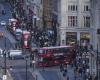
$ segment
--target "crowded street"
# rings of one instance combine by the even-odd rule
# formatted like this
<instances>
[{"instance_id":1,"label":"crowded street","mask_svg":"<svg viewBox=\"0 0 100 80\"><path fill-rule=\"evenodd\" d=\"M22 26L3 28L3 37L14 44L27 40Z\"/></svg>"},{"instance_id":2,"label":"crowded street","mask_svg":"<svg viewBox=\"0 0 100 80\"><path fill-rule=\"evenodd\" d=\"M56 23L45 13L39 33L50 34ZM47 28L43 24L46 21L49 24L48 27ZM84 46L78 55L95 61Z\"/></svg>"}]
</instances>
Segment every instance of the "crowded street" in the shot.
<instances>
[{"instance_id":1,"label":"crowded street","mask_svg":"<svg viewBox=\"0 0 100 80\"><path fill-rule=\"evenodd\" d=\"M68 27L70 24L71 28L64 28L66 24L67 20L67 19L64 19L65 13L68 11L63 11L63 8L65 8L65 4L68 2L64 2L64 0L60 1L52 0L46 3L46 1L44 0L37 0L37 2L33 1L35 5L33 5L32 1L27 2L26 0L0 0L0 80L100 80L100 53L99 51L100 47L99 42L95 43L96 42L93 43L91 39L92 35L89 35L89 32L93 31L91 27L90 31L88 31L88 28L84 27L83 28L83 29L78 26L75 30L73 29L71 33L70 29L75 28L76 25L81 25L82 21L81 23L73 23L78 21L76 16L68 16L68 21L70 21L68 24ZM68 9L72 9L73 11L77 10L79 6L68 6ZM90 20L90 17L86 17L87 21L86 26L90 25L88 20ZM68 3L69 5L71 1L65 0L69 2ZM81 1L76 4L80 5ZM59 4L61 6L58 8ZM47 7L49 6L50 10ZM65 32L68 31L70 32Z\"/></svg>"}]
</instances>

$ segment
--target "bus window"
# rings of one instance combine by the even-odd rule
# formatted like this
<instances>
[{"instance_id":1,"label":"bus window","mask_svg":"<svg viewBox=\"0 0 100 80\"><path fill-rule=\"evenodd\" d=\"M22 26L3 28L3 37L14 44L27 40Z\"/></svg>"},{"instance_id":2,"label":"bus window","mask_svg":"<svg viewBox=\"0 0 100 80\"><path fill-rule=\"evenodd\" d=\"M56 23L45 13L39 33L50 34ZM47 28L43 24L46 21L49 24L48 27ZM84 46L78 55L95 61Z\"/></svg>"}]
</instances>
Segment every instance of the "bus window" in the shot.
<instances>
[{"instance_id":1,"label":"bus window","mask_svg":"<svg viewBox=\"0 0 100 80\"><path fill-rule=\"evenodd\" d=\"M39 53L42 54L43 54L43 50L39 50Z\"/></svg>"},{"instance_id":2,"label":"bus window","mask_svg":"<svg viewBox=\"0 0 100 80\"><path fill-rule=\"evenodd\" d=\"M43 58L43 61L46 62L52 61L52 58Z\"/></svg>"}]
</instances>

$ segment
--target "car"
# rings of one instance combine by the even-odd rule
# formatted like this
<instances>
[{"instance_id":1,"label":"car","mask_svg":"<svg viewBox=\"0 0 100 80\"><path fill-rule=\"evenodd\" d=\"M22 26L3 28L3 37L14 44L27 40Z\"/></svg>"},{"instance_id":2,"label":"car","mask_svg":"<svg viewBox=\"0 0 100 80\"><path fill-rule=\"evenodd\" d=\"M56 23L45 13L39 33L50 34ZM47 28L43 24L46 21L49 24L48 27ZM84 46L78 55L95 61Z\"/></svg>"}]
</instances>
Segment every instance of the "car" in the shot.
<instances>
[{"instance_id":1,"label":"car","mask_svg":"<svg viewBox=\"0 0 100 80\"><path fill-rule=\"evenodd\" d=\"M0 23L3 27L4 25L5 27L6 23L5 21L1 21Z\"/></svg>"}]
</instances>

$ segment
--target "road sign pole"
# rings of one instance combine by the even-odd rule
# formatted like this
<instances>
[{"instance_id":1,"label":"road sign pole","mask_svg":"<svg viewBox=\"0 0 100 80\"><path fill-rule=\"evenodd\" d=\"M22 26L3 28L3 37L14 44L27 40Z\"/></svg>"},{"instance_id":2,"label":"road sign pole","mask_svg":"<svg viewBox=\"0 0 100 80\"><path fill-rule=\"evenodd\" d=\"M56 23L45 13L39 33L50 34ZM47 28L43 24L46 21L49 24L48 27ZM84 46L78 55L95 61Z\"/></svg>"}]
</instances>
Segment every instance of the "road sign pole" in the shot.
<instances>
[{"instance_id":1,"label":"road sign pole","mask_svg":"<svg viewBox=\"0 0 100 80\"><path fill-rule=\"evenodd\" d=\"M27 58L26 60L26 80L27 80Z\"/></svg>"}]
</instances>

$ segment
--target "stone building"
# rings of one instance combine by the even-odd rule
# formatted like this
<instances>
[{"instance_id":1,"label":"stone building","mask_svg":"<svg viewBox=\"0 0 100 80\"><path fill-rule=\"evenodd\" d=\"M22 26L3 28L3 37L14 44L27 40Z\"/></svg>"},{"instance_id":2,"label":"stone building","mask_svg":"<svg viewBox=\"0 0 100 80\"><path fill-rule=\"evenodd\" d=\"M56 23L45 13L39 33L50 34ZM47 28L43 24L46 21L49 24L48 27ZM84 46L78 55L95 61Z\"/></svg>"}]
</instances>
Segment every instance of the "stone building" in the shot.
<instances>
[{"instance_id":1,"label":"stone building","mask_svg":"<svg viewBox=\"0 0 100 80\"><path fill-rule=\"evenodd\" d=\"M82 44L81 45L83 44L81 43L92 44L93 40L92 35L93 28L92 30L91 25L90 21L91 23L90 10L90 0L60 0L60 7L62 8L59 8L60 13L59 17L60 15L59 19L60 18L59 20L60 28L59 27L60 33L59 31L60 35L60 45L74 44L78 42L78 44Z\"/></svg>"},{"instance_id":2,"label":"stone building","mask_svg":"<svg viewBox=\"0 0 100 80\"><path fill-rule=\"evenodd\" d=\"M91 23L94 30L93 35L93 41L94 49L97 50L97 45L98 47L99 53L100 51L100 0L91 0L91 16L92 20Z\"/></svg>"}]
</instances>

